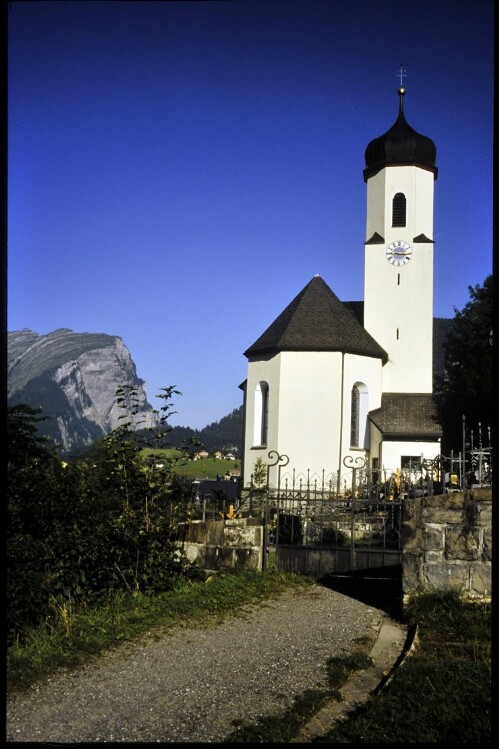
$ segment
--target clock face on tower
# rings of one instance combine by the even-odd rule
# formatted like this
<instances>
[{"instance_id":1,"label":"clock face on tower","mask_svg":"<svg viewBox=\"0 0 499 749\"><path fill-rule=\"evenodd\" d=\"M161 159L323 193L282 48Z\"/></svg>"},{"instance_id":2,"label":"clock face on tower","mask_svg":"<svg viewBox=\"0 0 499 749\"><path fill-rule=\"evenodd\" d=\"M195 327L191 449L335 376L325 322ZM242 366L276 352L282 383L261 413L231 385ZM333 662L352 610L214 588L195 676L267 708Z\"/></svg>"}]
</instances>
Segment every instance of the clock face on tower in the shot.
<instances>
[{"instance_id":1,"label":"clock face on tower","mask_svg":"<svg viewBox=\"0 0 499 749\"><path fill-rule=\"evenodd\" d=\"M389 244L386 249L386 256L389 263L399 267L405 265L410 261L412 254L412 248L408 243L402 240L396 240Z\"/></svg>"}]
</instances>

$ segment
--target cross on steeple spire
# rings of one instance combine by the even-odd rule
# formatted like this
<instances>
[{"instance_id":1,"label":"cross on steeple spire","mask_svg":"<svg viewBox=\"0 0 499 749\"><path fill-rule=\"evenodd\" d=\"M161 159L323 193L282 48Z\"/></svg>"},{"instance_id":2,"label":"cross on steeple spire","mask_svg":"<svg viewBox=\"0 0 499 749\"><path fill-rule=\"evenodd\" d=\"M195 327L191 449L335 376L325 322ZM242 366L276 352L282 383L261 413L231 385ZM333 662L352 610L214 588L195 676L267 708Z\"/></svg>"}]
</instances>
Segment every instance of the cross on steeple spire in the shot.
<instances>
[{"instance_id":1,"label":"cross on steeple spire","mask_svg":"<svg viewBox=\"0 0 499 749\"><path fill-rule=\"evenodd\" d=\"M403 77L406 77L407 75L404 67L401 63L400 67L400 71L397 73L397 77L400 77L400 87L403 87Z\"/></svg>"}]
</instances>

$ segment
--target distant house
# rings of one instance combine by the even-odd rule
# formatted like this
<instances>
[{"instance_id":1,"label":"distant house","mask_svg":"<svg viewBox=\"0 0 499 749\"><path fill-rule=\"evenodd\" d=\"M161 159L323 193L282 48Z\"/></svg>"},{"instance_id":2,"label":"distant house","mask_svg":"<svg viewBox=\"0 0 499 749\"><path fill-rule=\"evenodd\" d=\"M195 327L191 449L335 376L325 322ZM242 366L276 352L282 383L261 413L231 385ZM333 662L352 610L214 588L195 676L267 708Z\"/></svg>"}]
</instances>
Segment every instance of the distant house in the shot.
<instances>
[{"instance_id":1,"label":"distant house","mask_svg":"<svg viewBox=\"0 0 499 749\"><path fill-rule=\"evenodd\" d=\"M194 455L194 460L198 460L203 459L209 457L209 453L207 451L203 450L198 452Z\"/></svg>"},{"instance_id":2,"label":"distant house","mask_svg":"<svg viewBox=\"0 0 499 749\"><path fill-rule=\"evenodd\" d=\"M236 460L236 459L233 453L229 452L225 457L225 459L230 460Z\"/></svg>"},{"instance_id":3,"label":"distant house","mask_svg":"<svg viewBox=\"0 0 499 749\"><path fill-rule=\"evenodd\" d=\"M225 457L223 453L219 451L216 451L213 457L216 459L221 460L225 459Z\"/></svg>"}]
</instances>

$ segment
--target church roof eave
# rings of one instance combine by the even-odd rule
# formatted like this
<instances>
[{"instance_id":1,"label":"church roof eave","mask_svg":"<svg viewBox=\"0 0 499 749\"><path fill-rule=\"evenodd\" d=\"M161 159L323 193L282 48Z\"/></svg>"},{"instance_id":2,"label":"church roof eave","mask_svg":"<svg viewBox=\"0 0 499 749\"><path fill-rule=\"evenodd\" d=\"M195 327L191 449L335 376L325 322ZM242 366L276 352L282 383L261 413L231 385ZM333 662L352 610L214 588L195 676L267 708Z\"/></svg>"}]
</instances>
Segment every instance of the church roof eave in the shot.
<instances>
[{"instance_id":1,"label":"church roof eave","mask_svg":"<svg viewBox=\"0 0 499 749\"><path fill-rule=\"evenodd\" d=\"M371 167L367 168L367 167L363 170L364 182L367 182L368 179L374 176L386 167L394 166L398 167L403 166L412 166L421 168L434 174L434 178L436 181L438 174L438 168L434 166L429 166L425 164L412 161L403 162L389 161L382 161Z\"/></svg>"},{"instance_id":2,"label":"church roof eave","mask_svg":"<svg viewBox=\"0 0 499 749\"><path fill-rule=\"evenodd\" d=\"M442 431L437 432L383 432L383 440L388 442L391 441L420 442L418 441L427 442L432 441L436 442L442 437Z\"/></svg>"},{"instance_id":3,"label":"church roof eave","mask_svg":"<svg viewBox=\"0 0 499 749\"><path fill-rule=\"evenodd\" d=\"M349 355L356 355L371 358L376 358L381 359L384 365L388 360L388 355L384 352L375 352L363 350L356 350L352 346L336 347L319 346L315 347L309 345L297 346L276 345L265 348L252 349L252 347L243 354L249 359L257 359L260 355L269 354L274 354L288 352L324 352L341 353Z\"/></svg>"}]
</instances>

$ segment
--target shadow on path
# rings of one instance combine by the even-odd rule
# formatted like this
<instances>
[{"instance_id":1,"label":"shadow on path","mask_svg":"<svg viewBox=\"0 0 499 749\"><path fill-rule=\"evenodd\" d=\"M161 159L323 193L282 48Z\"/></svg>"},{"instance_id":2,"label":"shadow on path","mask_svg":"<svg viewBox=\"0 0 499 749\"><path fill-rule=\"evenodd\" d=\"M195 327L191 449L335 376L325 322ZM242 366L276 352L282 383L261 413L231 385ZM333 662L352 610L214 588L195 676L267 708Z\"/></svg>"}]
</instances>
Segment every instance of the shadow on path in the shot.
<instances>
[{"instance_id":1,"label":"shadow on path","mask_svg":"<svg viewBox=\"0 0 499 749\"><path fill-rule=\"evenodd\" d=\"M401 566L397 565L392 567L376 568L361 571L342 576L327 575L317 581L319 584L379 609L385 612L395 620L403 622L403 595L401 577Z\"/></svg>"}]
</instances>

